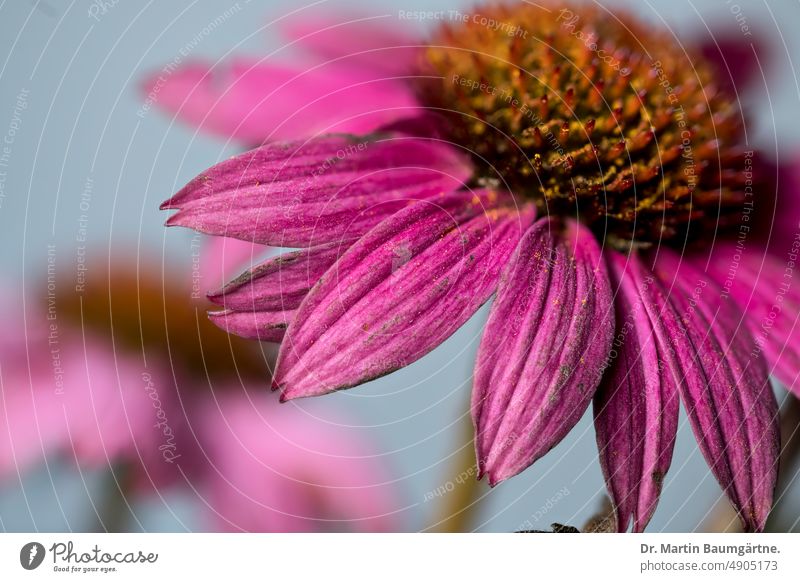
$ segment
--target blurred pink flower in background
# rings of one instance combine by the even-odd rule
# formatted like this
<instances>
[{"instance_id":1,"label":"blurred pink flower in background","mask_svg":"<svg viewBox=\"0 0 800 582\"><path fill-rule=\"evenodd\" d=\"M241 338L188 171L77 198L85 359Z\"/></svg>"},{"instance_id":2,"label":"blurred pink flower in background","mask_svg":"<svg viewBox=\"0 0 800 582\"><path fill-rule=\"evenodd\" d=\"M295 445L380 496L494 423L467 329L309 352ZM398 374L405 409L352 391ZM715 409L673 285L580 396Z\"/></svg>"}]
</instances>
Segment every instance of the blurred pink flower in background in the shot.
<instances>
[{"instance_id":1,"label":"blurred pink flower in background","mask_svg":"<svg viewBox=\"0 0 800 582\"><path fill-rule=\"evenodd\" d=\"M337 423L316 418L297 406L279 406L262 377L266 370L258 352L244 350L205 319L195 320L196 305L187 304L189 289L168 278L163 287L156 277L137 281L135 265L119 261L120 267L105 281L101 275L87 289L80 313L74 312L76 297L59 296L57 317L48 320L43 309L28 307L26 325L19 313L5 317L0 343L0 483L24 476L29 469L56 456L73 460L80 468L113 469L123 493L154 498L170 487L193 491L202 510L202 527L212 530L283 531L397 531L404 528L398 491L383 460L361 440L353 437L353 420L341 414ZM204 249L205 265L245 264L249 254L262 249L228 243L218 238ZM202 273L207 280L222 280L209 273ZM113 313L113 335L109 317Z\"/></svg>"},{"instance_id":2,"label":"blurred pink flower in background","mask_svg":"<svg viewBox=\"0 0 800 582\"><path fill-rule=\"evenodd\" d=\"M260 393L249 400L234 392L203 404L197 418L203 429L198 436L208 464L203 466L204 479L215 529L261 531L267 523L271 531L291 532L314 531L396 531L403 526L392 484L386 482L388 475L362 438L351 437L341 424L315 418L302 409L279 405L275 398Z\"/></svg>"},{"instance_id":3,"label":"blurred pink flower in background","mask_svg":"<svg viewBox=\"0 0 800 582\"><path fill-rule=\"evenodd\" d=\"M131 354L115 353L110 343L90 334L82 338L79 330L60 331L56 320L45 320L45 315L40 311L29 317L27 328L19 313L3 317L4 327L0 344L0 380L2 388L0 405L0 478L24 471L45 457L56 453L74 458L85 467L105 467L120 457L137 458L142 453L151 455L156 447L156 435L152 427L154 416L152 402L143 388L142 368Z\"/></svg>"}]
</instances>

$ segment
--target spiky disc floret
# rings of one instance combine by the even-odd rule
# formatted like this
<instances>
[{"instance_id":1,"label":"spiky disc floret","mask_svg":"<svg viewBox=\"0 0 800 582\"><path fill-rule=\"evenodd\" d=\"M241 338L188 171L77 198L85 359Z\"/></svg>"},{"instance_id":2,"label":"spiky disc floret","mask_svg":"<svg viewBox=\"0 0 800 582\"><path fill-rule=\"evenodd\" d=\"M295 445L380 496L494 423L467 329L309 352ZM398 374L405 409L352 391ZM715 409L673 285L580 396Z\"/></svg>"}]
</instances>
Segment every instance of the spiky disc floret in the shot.
<instances>
[{"instance_id":1,"label":"spiky disc floret","mask_svg":"<svg viewBox=\"0 0 800 582\"><path fill-rule=\"evenodd\" d=\"M712 226L723 226L734 220L746 199L744 172L748 154L743 146L742 115L735 98L725 92L696 51L679 43L675 38L616 11L612 13L597 7L544 7L522 4L487 6L440 27L426 48L418 90L423 103L445 116L448 138L470 150L478 166L478 180L503 183L514 193L534 200L544 213L577 215L610 241L624 245L681 239Z\"/></svg>"}]
</instances>

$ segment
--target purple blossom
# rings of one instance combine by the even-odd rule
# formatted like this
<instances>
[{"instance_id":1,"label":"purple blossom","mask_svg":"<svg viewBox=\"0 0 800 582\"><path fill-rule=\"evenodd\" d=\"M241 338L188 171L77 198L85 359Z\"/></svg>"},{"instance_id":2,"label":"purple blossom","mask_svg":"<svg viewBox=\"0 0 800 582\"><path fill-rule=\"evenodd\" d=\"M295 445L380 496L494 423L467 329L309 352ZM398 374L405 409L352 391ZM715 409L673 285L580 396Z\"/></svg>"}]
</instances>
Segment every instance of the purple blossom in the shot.
<instances>
[{"instance_id":1,"label":"purple blossom","mask_svg":"<svg viewBox=\"0 0 800 582\"><path fill-rule=\"evenodd\" d=\"M751 220L742 208L749 196L741 172L741 132L727 82L709 88L711 102L702 103L703 82L723 73L715 61L699 65L699 85L684 62L670 54L671 40L654 31L654 50L664 61L656 73L630 45L620 52L632 77L648 86L635 95L649 107L647 116L592 55L591 50L552 16L546 25L533 7L496 7L495 17L545 30L574 60L571 66L597 82L582 84L578 75L539 98L543 75L562 75L543 48L534 81L521 81L517 64L493 55L524 59L514 43L474 26L445 25L438 38L453 44L446 49L374 27L369 34L348 35L346 22L315 33L312 25L288 28L302 31L306 48L332 61L304 70L283 86L275 62L258 63L216 87L203 67L183 70L180 81L166 85L167 106L180 116L224 133L264 145L204 171L162 206L177 211L167 222L209 234L298 249L256 266L209 296L225 310L210 313L214 322L233 334L281 343L274 383L283 401L353 387L410 364L436 348L494 295L475 366L472 408L478 465L492 485L518 474L559 443L593 403L600 460L620 530L643 531L654 512L672 456L680 400L684 405L701 451L748 531L763 530L773 500L779 444L776 401L768 381L771 373L796 393L800 337L790 316L800 305L798 285L779 286L798 236L796 215L781 215L781 227L768 242L752 222L753 235L743 244L732 225ZM661 77L683 83L682 106L694 116L689 135L697 139L690 174L680 119L662 97ZM472 93L456 84L419 87L404 72L430 70L455 78L493 79L471 84ZM608 33L599 37L624 44L628 34L596 10L586 8L580 18ZM785 204L793 192L765 190L756 202L759 216ZM341 110L326 101L345 89L348 107ZM487 50L491 57L463 56L461 48ZM638 123L621 141L615 128ZM496 89L507 82L516 105ZM547 120L566 110L568 114L549 126ZM611 167L595 174L591 163ZM632 19L633 32L646 30Z\"/></svg>"}]
</instances>

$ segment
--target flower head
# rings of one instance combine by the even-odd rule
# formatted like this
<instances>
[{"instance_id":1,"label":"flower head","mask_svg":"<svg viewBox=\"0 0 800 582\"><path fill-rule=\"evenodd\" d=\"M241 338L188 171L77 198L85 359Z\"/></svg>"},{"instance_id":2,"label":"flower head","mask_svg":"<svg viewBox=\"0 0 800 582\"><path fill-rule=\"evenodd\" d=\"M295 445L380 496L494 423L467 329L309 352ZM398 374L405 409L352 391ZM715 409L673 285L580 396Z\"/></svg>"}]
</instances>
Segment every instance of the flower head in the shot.
<instances>
[{"instance_id":1,"label":"flower head","mask_svg":"<svg viewBox=\"0 0 800 582\"><path fill-rule=\"evenodd\" d=\"M479 467L493 485L520 472L558 444L593 402L600 459L620 529L644 530L653 513L673 454L679 402L683 402L702 453L749 531L764 529L777 474L777 405L768 380L771 371L792 387L798 352L800 341L790 321L755 339L759 321L742 310L768 312L777 281L759 273L780 271L780 260L755 236L741 238L776 201L754 173L755 156L744 137L744 118L730 85L701 53L632 18L591 7L560 8L522 3L484 6L469 17L444 25L426 43L375 46L356 54L386 54L416 46L413 76L363 72L412 92L415 104L391 109L397 118L363 135L302 135L298 141L269 143L204 171L162 206L177 211L167 222L211 234L300 249L254 267L209 297L225 309L210 315L225 330L250 338L281 342L274 384L284 400L353 387L410 364L438 346L494 295L475 365L472 407ZM382 112L386 103L364 94L352 96ZM791 301L800 301L800 290L788 288ZM331 127L339 128L338 112L331 111Z\"/></svg>"},{"instance_id":2,"label":"flower head","mask_svg":"<svg viewBox=\"0 0 800 582\"><path fill-rule=\"evenodd\" d=\"M603 239L618 246L664 242L700 235L710 225L722 226L735 220L745 196L740 171L746 151L737 97L715 82L711 65L680 51L666 31L655 30L623 13L607 14L602 7L586 6L553 10L529 4L497 5L480 10L481 18L443 25L425 49L419 91L421 103L447 117L445 136L471 153L475 168L472 180L509 189L522 198L533 200L541 213L577 216ZM494 26L509 33L499 35Z\"/></svg>"}]
</instances>

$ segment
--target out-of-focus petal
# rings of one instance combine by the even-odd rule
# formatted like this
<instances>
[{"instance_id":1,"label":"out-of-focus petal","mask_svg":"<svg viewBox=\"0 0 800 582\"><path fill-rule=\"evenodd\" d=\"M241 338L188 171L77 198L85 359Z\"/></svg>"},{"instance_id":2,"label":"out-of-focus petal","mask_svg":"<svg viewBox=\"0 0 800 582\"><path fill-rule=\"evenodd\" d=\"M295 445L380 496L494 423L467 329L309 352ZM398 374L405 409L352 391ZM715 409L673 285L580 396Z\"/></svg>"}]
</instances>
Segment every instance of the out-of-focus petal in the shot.
<instances>
[{"instance_id":1,"label":"out-of-focus petal","mask_svg":"<svg viewBox=\"0 0 800 582\"><path fill-rule=\"evenodd\" d=\"M170 377L153 369L149 370L129 357L115 354L110 347L96 338L57 326L46 333L37 333L42 320L29 323L32 334L27 334L23 326L17 331L21 342L29 340L20 358L8 359L9 353L0 354L0 475L5 476L24 469L48 455L60 453L86 466L104 467L123 457L134 462L141 461L149 465L155 457L161 461L158 413L170 409L169 392L159 379Z\"/></svg>"},{"instance_id":2,"label":"out-of-focus petal","mask_svg":"<svg viewBox=\"0 0 800 582\"><path fill-rule=\"evenodd\" d=\"M504 272L481 342L475 367L472 412L476 428L476 451L482 473L487 474L491 485L516 475L550 450L571 430L586 410L599 383L614 331L614 314L612 293L597 241L587 228L571 221L562 233L560 224L551 219L542 219L526 232Z\"/></svg>"},{"instance_id":3,"label":"out-of-focus petal","mask_svg":"<svg viewBox=\"0 0 800 582\"><path fill-rule=\"evenodd\" d=\"M750 195L744 198L738 218L734 218L735 230L731 233L733 241L741 241L747 246L749 251L769 250L773 255L782 258L787 254L795 238L800 235L800 168L797 152L786 152L782 150L774 152L776 160L756 150L747 157L739 175L742 180L742 185ZM715 236L715 246L721 240Z\"/></svg>"},{"instance_id":4,"label":"out-of-focus petal","mask_svg":"<svg viewBox=\"0 0 800 582\"><path fill-rule=\"evenodd\" d=\"M708 257L697 258L693 262L696 267L706 270L722 288L721 294L722 300L733 300L746 315L747 324L759 349L763 351L771 373L788 388L800 396L800 384L798 377L800 370L800 283L796 280L795 269L792 264L800 254L800 233L797 239L784 241L788 252L782 261L759 246L720 241L715 244L713 253Z\"/></svg>"},{"instance_id":5,"label":"out-of-focus petal","mask_svg":"<svg viewBox=\"0 0 800 582\"><path fill-rule=\"evenodd\" d=\"M281 347L275 376L276 384L283 388L283 399L316 395L361 384L407 365L424 356L457 330L494 292L500 272L524 230L532 219L533 211L529 207L520 212L511 206L499 206L512 202L509 195L482 190L473 193L459 192L435 201L421 201L385 220L351 247L312 290L301 305Z\"/></svg>"},{"instance_id":6,"label":"out-of-focus petal","mask_svg":"<svg viewBox=\"0 0 800 582\"><path fill-rule=\"evenodd\" d=\"M681 380L680 371L666 341L669 337L660 307L670 308L664 301L653 300L653 295L661 293L652 273L645 268L636 254L625 256L610 250L606 255L612 287L615 291L616 335L611 350L610 365L594 398L594 419L601 465L615 510L618 530L624 533L632 520L634 531L640 532L645 529L657 505L664 477L670 466L677 428L679 403L677 384Z\"/></svg>"},{"instance_id":7,"label":"out-of-focus petal","mask_svg":"<svg viewBox=\"0 0 800 582\"><path fill-rule=\"evenodd\" d=\"M279 532L336 531L397 531L403 529L400 500L383 463L346 422L334 423L316 418L297 406L278 407L278 403L261 395L250 399L241 394L228 394L214 403L208 402L198 414L196 428L207 466L202 468L203 487L208 490L209 512L215 528L230 531Z\"/></svg>"},{"instance_id":8,"label":"out-of-focus petal","mask_svg":"<svg viewBox=\"0 0 800 582\"><path fill-rule=\"evenodd\" d=\"M771 56L767 50L767 45L754 37L747 38L742 35L740 31L712 31L700 46L703 57L709 61L716 69L715 82L741 93L747 91L749 87L758 83L763 84L760 67L768 68Z\"/></svg>"},{"instance_id":9,"label":"out-of-focus petal","mask_svg":"<svg viewBox=\"0 0 800 582\"><path fill-rule=\"evenodd\" d=\"M738 513L747 531L762 531L770 511L777 475L779 444L778 407L769 382L766 364L746 326L743 314L734 303L721 298L721 290L707 275L683 261L673 252L663 248L659 250L655 273L664 285L670 288L670 299L678 315L675 320L665 322L671 333L672 347L683 367L684 381L679 384L681 396L701 451L714 474Z\"/></svg>"},{"instance_id":10,"label":"out-of-focus petal","mask_svg":"<svg viewBox=\"0 0 800 582\"><path fill-rule=\"evenodd\" d=\"M468 161L449 146L438 142L405 137L379 139L332 136L311 141L267 145L218 164L200 175L162 205L163 209L180 209L166 224L185 226L206 233L233 237L248 241L276 246L305 247L357 238L383 219L416 200L433 198L459 188L471 173Z\"/></svg>"},{"instance_id":11,"label":"out-of-focus petal","mask_svg":"<svg viewBox=\"0 0 800 582\"><path fill-rule=\"evenodd\" d=\"M345 66L321 65L304 69L292 66L241 59L216 65L203 62L186 63L173 70L163 70L154 74L143 83L144 109L155 105L204 130L221 136L234 138L250 144L260 144L266 141L306 138L335 132L365 134L397 120L417 115L420 111L415 98L407 84L384 73L377 73Z\"/></svg>"},{"instance_id":12,"label":"out-of-focus petal","mask_svg":"<svg viewBox=\"0 0 800 582\"><path fill-rule=\"evenodd\" d=\"M760 172L770 174L766 177L772 180L770 189L766 185L762 196L757 196L755 202L759 231L760 239L774 255L783 259L789 254L800 236L800 164L796 154L791 156L782 153L783 158L772 164L763 159L755 158L754 165L764 166Z\"/></svg>"},{"instance_id":13,"label":"out-of-focus petal","mask_svg":"<svg viewBox=\"0 0 800 582\"><path fill-rule=\"evenodd\" d=\"M343 13L320 15L304 11L280 20L279 26L286 37L296 41L299 46L326 60L330 59L347 65L366 67L392 74L401 74L410 72L418 57L420 41L411 31L402 30L397 20L387 18L386 15L369 17Z\"/></svg>"}]
</instances>

